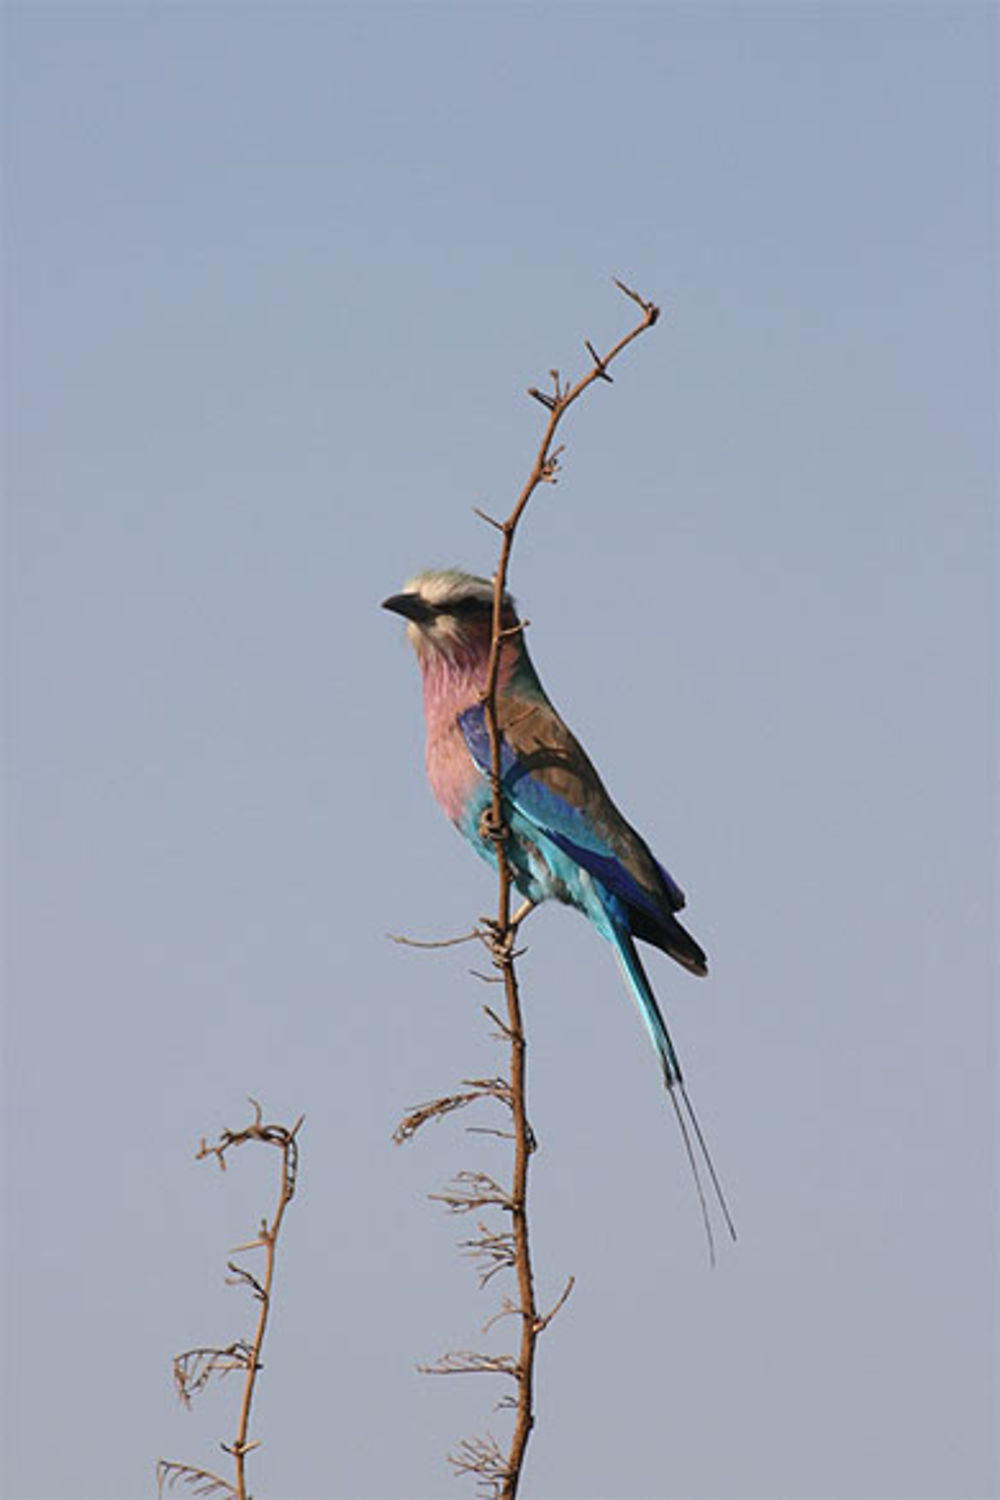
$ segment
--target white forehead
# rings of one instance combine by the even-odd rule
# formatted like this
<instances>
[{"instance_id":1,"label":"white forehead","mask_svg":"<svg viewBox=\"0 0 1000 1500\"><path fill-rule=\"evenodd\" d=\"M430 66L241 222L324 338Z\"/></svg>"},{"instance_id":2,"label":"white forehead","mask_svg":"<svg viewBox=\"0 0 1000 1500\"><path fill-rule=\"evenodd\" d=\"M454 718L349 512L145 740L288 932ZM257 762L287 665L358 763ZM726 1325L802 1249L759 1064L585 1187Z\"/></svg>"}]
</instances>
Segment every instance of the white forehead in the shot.
<instances>
[{"instance_id":1,"label":"white forehead","mask_svg":"<svg viewBox=\"0 0 1000 1500\"><path fill-rule=\"evenodd\" d=\"M493 584L489 580L452 570L423 572L410 579L405 586L405 592L418 594L426 603L437 608L462 599L478 599L491 604L493 597Z\"/></svg>"}]
</instances>

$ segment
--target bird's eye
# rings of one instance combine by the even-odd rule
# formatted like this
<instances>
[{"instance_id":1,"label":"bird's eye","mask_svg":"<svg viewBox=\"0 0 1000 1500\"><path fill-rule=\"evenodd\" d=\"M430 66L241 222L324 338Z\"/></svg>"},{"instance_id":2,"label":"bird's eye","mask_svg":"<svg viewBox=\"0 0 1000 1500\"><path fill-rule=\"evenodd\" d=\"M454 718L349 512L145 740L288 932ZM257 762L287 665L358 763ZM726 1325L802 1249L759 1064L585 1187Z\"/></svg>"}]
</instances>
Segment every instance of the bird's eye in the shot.
<instances>
[{"instance_id":1,"label":"bird's eye","mask_svg":"<svg viewBox=\"0 0 1000 1500\"><path fill-rule=\"evenodd\" d=\"M484 598L473 596L468 596L456 600L447 606L447 612L459 618L485 618L492 614L492 601Z\"/></svg>"}]
</instances>

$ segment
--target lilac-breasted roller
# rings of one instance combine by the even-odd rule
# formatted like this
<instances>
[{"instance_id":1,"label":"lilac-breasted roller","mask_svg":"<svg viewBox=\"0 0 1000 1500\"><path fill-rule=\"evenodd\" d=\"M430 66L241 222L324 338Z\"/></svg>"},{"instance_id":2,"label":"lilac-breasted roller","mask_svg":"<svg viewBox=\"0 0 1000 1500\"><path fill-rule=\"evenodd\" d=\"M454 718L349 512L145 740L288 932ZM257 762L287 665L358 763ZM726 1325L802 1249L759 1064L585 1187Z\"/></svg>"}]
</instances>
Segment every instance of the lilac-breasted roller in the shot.
<instances>
[{"instance_id":1,"label":"lilac-breasted roller","mask_svg":"<svg viewBox=\"0 0 1000 1500\"><path fill-rule=\"evenodd\" d=\"M635 945L636 939L656 945L695 975L707 974L706 955L675 916L685 905L684 893L617 809L587 755L548 699L530 658L512 597L504 596L501 645L496 702L501 741L501 783L508 834L506 849L513 881L527 902L515 920L549 897L580 910L614 947L660 1062L681 1129L708 1228L704 1199L678 1095L686 1108L731 1234L733 1225L685 1087L678 1057ZM427 733L426 764L431 787L444 812L482 858L496 865L496 847L482 823L491 802L491 752L483 702L492 639L493 583L457 570L421 572L382 605L403 616L421 668Z\"/></svg>"}]
</instances>

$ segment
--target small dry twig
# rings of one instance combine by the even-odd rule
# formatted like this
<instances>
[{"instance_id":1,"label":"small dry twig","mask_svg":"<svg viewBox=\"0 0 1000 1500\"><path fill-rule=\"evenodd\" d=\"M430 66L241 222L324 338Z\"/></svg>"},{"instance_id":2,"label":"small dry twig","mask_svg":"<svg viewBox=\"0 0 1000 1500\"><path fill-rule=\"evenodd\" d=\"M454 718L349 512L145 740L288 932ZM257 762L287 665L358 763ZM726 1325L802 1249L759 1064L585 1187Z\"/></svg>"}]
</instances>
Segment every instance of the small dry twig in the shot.
<instances>
[{"instance_id":1,"label":"small dry twig","mask_svg":"<svg viewBox=\"0 0 1000 1500\"><path fill-rule=\"evenodd\" d=\"M189 1488L192 1493L199 1496L223 1495L237 1500L237 1490L229 1481L205 1469L171 1461L160 1460L157 1467L158 1495L162 1497L165 1484L167 1489L171 1490L179 1483Z\"/></svg>"},{"instance_id":2,"label":"small dry twig","mask_svg":"<svg viewBox=\"0 0 1000 1500\"><path fill-rule=\"evenodd\" d=\"M305 1117L302 1115L291 1128L278 1124L264 1124L260 1103L251 1099L255 1120L240 1131L224 1130L213 1146L202 1140L196 1159L215 1156L222 1171L227 1167L227 1152L250 1141L275 1146L282 1154L280 1189L272 1220L263 1219L255 1239L237 1247L235 1253L264 1249L265 1267L259 1276L233 1260L227 1261L227 1284L245 1286L260 1306L253 1340L238 1340L225 1348L197 1347L183 1352L174 1359L173 1372L178 1395L185 1405L215 1377L243 1370L245 1377L237 1433L232 1442L219 1444L234 1461L235 1480L231 1482L204 1468L160 1459L156 1467L158 1494L161 1500L165 1489L181 1483L198 1496L226 1495L235 1500L247 1500L245 1459L260 1443L249 1439L251 1414L271 1302L277 1242L286 1209L295 1194L298 1165L297 1135Z\"/></svg>"},{"instance_id":3,"label":"small dry twig","mask_svg":"<svg viewBox=\"0 0 1000 1500\"><path fill-rule=\"evenodd\" d=\"M516 1206L513 1199L489 1174L472 1170L462 1170L454 1176L450 1190L442 1193L429 1195L433 1201L441 1202L453 1213L463 1213L490 1206L513 1212Z\"/></svg>"},{"instance_id":4,"label":"small dry twig","mask_svg":"<svg viewBox=\"0 0 1000 1500\"><path fill-rule=\"evenodd\" d=\"M505 1079L499 1078L463 1080L467 1091L446 1096L430 1101L416 1107L404 1117L393 1133L393 1141L398 1145L410 1140L422 1126L432 1119L439 1119L480 1099L491 1098L511 1106L510 1088Z\"/></svg>"},{"instance_id":5,"label":"small dry twig","mask_svg":"<svg viewBox=\"0 0 1000 1500\"><path fill-rule=\"evenodd\" d=\"M506 1456L491 1433L485 1436L462 1440L446 1455L457 1475L469 1474L475 1477L479 1494L486 1500L499 1500L509 1476Z\"/></svg>"},{"instance_id":6,"label":"small dry twig","mask_svg":"<svg viewBox=\"0 0 1000 1500\"><path fill-rule=\"evenodd\" d=\"M460 945L480 938L480 931L476 929L468 933L448 939L430 940L417 940L401 934L388 934L391 941L399 945L420 949L440 949Z\"/></svg>"},{"instance_id":7,"label":"small dry twig","mask_svg":"<svg viewBox=\"0 0 1000 1500\"><path fill-rule=\"evenodd\" d=\"M477 1236L460 1243L460 1248L469 1258L480 1262L479 1277L480 1288L484 1288L498 1271L515 1268L516 1262L516 1248L513 1234L509 1231L495 1232L483 1223L479 1223Z\"/></svg>"},{"instance_id":8,"label":"small dry twig","mask_svg":"<svg viewBox=\"0 0 1000 1500\"><path fill-rule=\"evenodd\" d=\"M432 1364L417 1366L421 1373L432 1374L483 1373L505 1374L517 1379L520 1373L513 1358L506 1354L490 1355L475 1351L457 1350L447 1352Z\"/></svg>"}]
</instances>

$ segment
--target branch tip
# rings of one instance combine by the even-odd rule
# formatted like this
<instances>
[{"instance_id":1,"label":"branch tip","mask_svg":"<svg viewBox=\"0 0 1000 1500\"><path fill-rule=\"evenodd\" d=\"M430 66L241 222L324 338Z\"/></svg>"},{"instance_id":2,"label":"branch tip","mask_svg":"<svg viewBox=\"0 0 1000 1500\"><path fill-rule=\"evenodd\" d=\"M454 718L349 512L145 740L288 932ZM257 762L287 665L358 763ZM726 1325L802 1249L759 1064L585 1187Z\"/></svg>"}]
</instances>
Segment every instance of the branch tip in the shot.
<instances>
[{"instance_id":1,"label":"branch tip","mask_svg":"<svg viewBox=\"0 0 1000 1500\"><path fill-rule=\"evenodd\" d=\"M597 352L590 340L584 340L585 346L588 352L592 357L598 377L604 380L608 383L613 383L613 377L608 373L605 362Z\"/></svg>"},{"instance_id":2,"label":"branch tip","mask_svg":"<svg viewBox=\"0 0 1000 1500\"><path fill-rule=\"evenodd\" d=\"M544 393L535 387L529 387L527 393L550 411L554 411L558 403L558 398Z\"/></svg>"},{"instance_id":3,"label":"branch tip","mask_svg":"<svg viewBox=\"0 0 1000 1500\"><path fill-rule=\"evenodd\" d=\"M203 1137L197 1154L198 1160L213 1154L225 1170L227 1151L251 1141L279 1147L282 1155L279 1195L271 1218L262 1217L256 1239L234 1248L229 1254L264 1249L266 1260L259 1277L234 1260L226 1260L227 1284L245 1287L259 1305L253 1341L240 1339L226 1348L201 1347L190 1349L174 1358L173 1371L176 1393L187 1407L192 1396L207 1385L211 1378L242 1370L245 1375L237 1435L231 1444L220 1443L221 1449L232 1457L236 1474L234 1484L203 1468L162 1460L157 1465L158 1496L181 1481L199 1495L224 1495L235 1500L247 1500L245 1458L260 1445L260 1440L250 1438L249 1423L257 1376L263 1366L261 1356L271 1301L277 1240L286 1209L294 1196L298 1161L297 1136L306 1116L302 1113L291 1128L278 1124L265 1124L262 1105L250 1095L253 1121L238 1131L225 1128L213 1146Z\"/></svg>"}]
</instances>

